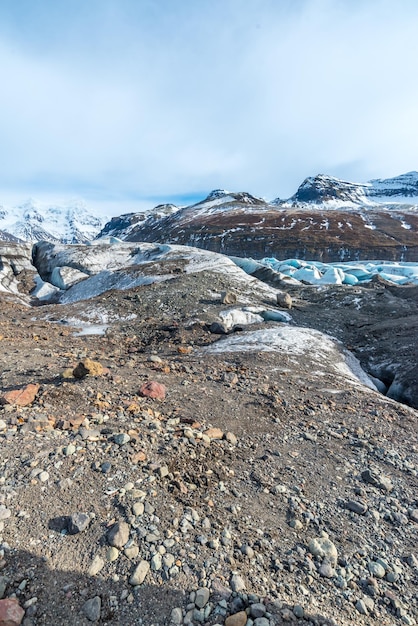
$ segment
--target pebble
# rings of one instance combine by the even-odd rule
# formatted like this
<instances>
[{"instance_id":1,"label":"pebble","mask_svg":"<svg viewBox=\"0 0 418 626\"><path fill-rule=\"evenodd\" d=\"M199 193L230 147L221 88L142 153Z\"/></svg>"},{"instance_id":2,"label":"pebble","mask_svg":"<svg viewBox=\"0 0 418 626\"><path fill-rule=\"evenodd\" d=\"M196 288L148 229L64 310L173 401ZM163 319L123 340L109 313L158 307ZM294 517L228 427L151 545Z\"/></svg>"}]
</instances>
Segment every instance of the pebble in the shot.
<instances>
[{"instance_id":1,"label":"pebble","mask_svg":"<svg viewBox=\"0 0 418 626\"><path fill-rule=\"evenodd\" d=\"M7 425L5 421L1 419L0 420L0 431L3 431L7 429Z\"/></svg>"},{"instance_id":2,"label":"pebble","mask_svg":"<svg viewBox=\"0 0 418 626\"><path fill-rule=\"evenodd\" d=\"M1 504L0 505L0 521L8 519L11 515L11 511L5 505Z\"/></svg>"},{"instance_id":3,"label":"pebble","mask_svg":"<svg viewBox=\"0 0 418 626\"><path fill-rule=\"evenodd\" d=\"M148 561L142 560L134 569L129 580L129 583L134 586L139 585L143 583L150 569L150 564Z\"/></svg>"},{"instance_id":4,"label":"pebble","mask_svg":"<svg viewBox=\"0 0 418 626\"><path fill-rule=\"evenodd\" d=\"M128 548L125 548L124 551L125 556L131 560L135 559L138 556L139 552L139 547L136 545L135 545Z\"/></svg>"},{"instance_id":5,"label":"pebble","mask_svg":"<svg viewBox=\"0 0 418 626\"><path fill-rule=\"evenodd\" d=\"M106 556L106 558L108 562L113 562L117 560L119 556L119 550L115 547L111 546L107 551Z\"/></svg>"},{"instance_id":6,"label":"pebble","mask_svg":"<svg viewBox=\"0 0 418 626\"><path fill-rule=\"evenodd\" d=\"M371 575L377 578L384 578L386 572L385 569L381 563L370 561L368 564L368 568Z\"/></svg>"},{"instance_id":7,"label":"pebble","mask_svg":"<svg viewBox=\"0 0 418 626\"><path fill-rule=\"evenodd\" d=\"M110 462L108 461L104 461L106 462L103 462L100 469L101 469L101 472L105 474L109 472L110 471L112 466Z\"/></svg>"},{"instance_id":8,"label":"pebble","mask_svg":"<svg viewBox=\"0 0 418 626\"><path fill-rule=\"evenodd\" d=\"M89 576L93 576L103 569L105 562L99 555L96 555L93 559L88 571Z\"/></svg>"},{"instance_id":9,"label":"pebble","mask_svg":"<svg viewBox=\"0 0 418 626\"><path fill-rule=\"evenodd\" d=\"M212 440L219 440L223 439L224 434L222 430L218 428L210 428L205 431L204 434Z\"/></svg>"},{"instance_id":10,"label":"pebble","mask_svg":"<svg viewBox=\"0 0 418 626\"><path fill-rule=\"evenodd\" d=\"M303 528L303 524L300 520L296 519L292 519L291 521L290 519L289 526L292 528L296 530L300 530Z\"/></svg>"},{"instance_id":11,"label":"pebble","mask_svg":"<svg viewBox=\"0 0 418 626\"><path fill-rule=\"evenodd\" d=\"M205 607L209 599L210 593L208 588L206 587L202 587L197 590L195 600L195 604L198 608L202 608Z\"/></svg>"},{"instance_id":12,"label":"pebble","mask_svg":"<svg viewBox=\"0 0 418 626\"><path fill-rule=\"evenodd\" d=\"M241 576L237 574L233 574L231 578L230 585L232 590L238 593L245 590L246 588L246 584L244 580Z\"/></svg>"},{"instance_id":13,"label":"pebble","mask_svg":"<svg viewBox=\"0 0 418 626\"><path fill-rule=\"evenodd\" d=\"M262 603L255 603L250 606L250 613L251 617L255 618L264 616L266 612L266 608L264 604Z\"/></svg>"},{"instance_id":14,"label":"pebble","mask_svg":"<svg viewBox=\"0 0 418 626\"><path fill-rule=\"evenodd\" d=\"M304 610L302 606L300 605L295 605L293 609L293 612L296 617L300 619L304 617Z\"/></svg>"},{"instance_id":15,"label":"pebble","mask_svg":"<svg viewBox=\"0 0 418 626\"><path fill-rule=\"evenodd\" d=\"M355 513L360 515L364 515L367 511L368 509L367 505L363 503L358 501L351 500L346 503L346 508L351 511Z\"/></svg>"},{"instance_id":16,"label":"pebble","mask_svg":"<svg viewBox=\"0 0 418 626\"><path fill-rule=\"evenodd\" d=\"M260 618L256 618L254 622L254 626L270 626L270 620L265 617L258 617Z\"/></svg>"},{"instance_id":17,"label":"pebble","mask_svg":"<svg viewBox=\"0 0 418 626\"><path fill-rule=\"evenodd\" d=\"M94 622L98 621L100 619L101 607L101 598L98 596L94 596L96 597L90 599L85 602L82 608L82 611L89 621Z\"/></svg>"},{"instance_id":18,"label":"pebble","mask_svg":"<svg viewBox=\"0 0 418 626\"><path fill-rule=\"evenodd\" d=\"M228 441L231 445L236 446L238 441L236 435L233 433L228 431L225 436L226 441Z\"/></svg>"},{"instance_id":19,"label":"pebble","mask_svg":"<svg viewBox=\"0 0 418 626\"><path fill-rule=\"evenodd\" d=\"M320 575L327 578L331 578L335 576L335 570L332 563L328 557L326 557L322 562L318 570Z\"/></svg>"},{"instance_id":20,"label":"pebble","mask_svg":"<svg viewBox=\"0 0 418 626\"><path fill-rule=\"evenodd\" d=\"M21 623L24 616L25 612L19 604L18 600L15 598L8 598L0 600L0 624L4 624L6 626L19 626Z\"/></svg>"},{"instance_id":21,"label":"pebble","mask_svg":"<svg viewBox=\"0 0 418 626\"><path fill-rule=\"evenodd\" d=\"M330 564L334 567L336 566L337 562L338 555L336 547L331 541L328 537L319 537L312 539L309 543L308 548L312 555L323 557L327 558Z\"/></svg>"},{"instance_id":22,"label":"pebble","mask_svg":"<svg viewBox=\"0 0 418 626\"><path fill-rule=\"evenodd\" d=\"M414 508L416 509L411 509L409 512L409 516L411 520L417 523L418 523L418 508Z\"/></svg>"},{"instance_id":23,"label":"pebble","mask_svg":"<svg viewBox=\"0 0 418 626\"><path fill-rule=\"evenodd\" d=\"M38 479L42 482L46 482L48 481L50 476L48 472L46 471L41 471L38 475Z\"/></svg>"},{"instance_id":24,"label":"pebble","mask_svg":"<svg viewBox=\"0 0 418 626\"><path fill-rule=\"evenodd\" d=\"M73 455L76 451L76 446L73 444L69 444L69 445L64 447L63 449L63 453L65 456L69 456Z\"/></svg>"},{"instance_id":25,"label":"pebble","mask_svg":"<svg viewBox=\"0 0 418 626\"><path fill-rule=\"evenodd\" d=\"M181 625L183 622L183 615L182 608L180 607L176 607L171 610L170 620L171 624L176 625Z\"/></svg>"},{"instance_id":26,"label":"pebble","mask_svg":"<svg viewBox=\"0 0 418 626\"><path fill-rule=\"evenodd\" d=\"M228 617L225 621L225 626L245 626L247 622L247 615L245 611L241 611L239 612L234 614Z\"/></svg>"},{"instance_id":27,"label":"pebble","mask_svg":"<svg viewBox=\"0 0 418 626\"><path fill-rule=\"evenodd\" d=\"M126 522L122 521L114 524L107 534L107 540L110 546L118 548L122 548L127 542L129 538L130 528Z\"/></svg>"},{"instance_id":28,"label":"pebble","mask_svg":"<svg viewBox=\"0 0 418 626\"><path fill-rule=\"evenodd\" d=\"M149 381L141 386L139 390L139 395L145 397L156 399L164 400L166 393L166 387L162 384L155 381Z\"/></svg>"},{"instance_id":29,"label":"pebble","mask_svg":"<svg viewBox=\"0 0 418 626\"><path fill-rule=\"evenodd\" d=\"M154 554L151 560L151 570L155 571L159 571L162 567L162 558L161 554L157 553L155 554Z\"/></svg>"},{"instance_id":30,"label":"pebble","mask_svg":"<svg viewBox=\"0 0 418 626\"><path fill-rule=\"evenodd\" d=\"M370 469L365 469L361 474L363 481L381 489L384 491L390 492L393 488L393 485L389 477L381 475L374 471Z\"/></svg>"},{"instance_id":31,"label":"pebble","mask_svg":"<svg viewBox=\"0 0 418 626\"><path fill-rule=\"evenodd\" d=\"M121 446L127 444L131 439L131 437L126 433L118 433L113 436L113 439L114 443Z\"/></svg>"},{"instance_id":32,"label":"pebble","mask_svg":"<svg viewBox=\"0 0 418 626\"><path fill-rule=\"evenodd\" d=\"M69 534L77 534L86 530L90 522L90 518L88 514L84 513L76 513L71 515L68 519L67 528Z\"/></svg>"},{"instance_id":33,"label":"pebble","mask_svg":"<svg viewBox=\"0 0 418 626\"><path fill-rule=\"evenodd\" d=\"M138 516L139 516L143 515L144 511L144 503L139 501L137 502L136 502L132 505L132 509L133 515Z\"/></svg>"}]
</instances>

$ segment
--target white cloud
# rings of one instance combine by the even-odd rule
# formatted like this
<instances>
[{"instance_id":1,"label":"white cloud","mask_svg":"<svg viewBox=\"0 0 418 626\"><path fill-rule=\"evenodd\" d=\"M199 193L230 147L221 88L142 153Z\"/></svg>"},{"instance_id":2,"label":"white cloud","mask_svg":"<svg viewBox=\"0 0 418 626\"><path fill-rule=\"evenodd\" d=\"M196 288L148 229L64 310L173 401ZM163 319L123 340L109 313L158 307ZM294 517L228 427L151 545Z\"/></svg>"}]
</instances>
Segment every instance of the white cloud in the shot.
<instances>
[{"instance_id":1,"label":"white cloud","mask_svg":"<svg viewBox=\"0 0 418 626\"><path fill-rule=\"evenodd\" d=\"M74 0L65 8L45 0L39 13L0 12L0 78L4 95L0 101L0 127L3 155L0 183L12 193L36 193L40 190L81 193L94 200L137 201L148 196L161 197L219 187L242 189L269 197L290 195L305 176L323 172L359 180L417 169L418 123L414 109L418 93L415 75L418 6L414 1L354 0L257 0L244 4L235 0L169 3L164 0L80 2Z\"/></svg>"}]
</instances>

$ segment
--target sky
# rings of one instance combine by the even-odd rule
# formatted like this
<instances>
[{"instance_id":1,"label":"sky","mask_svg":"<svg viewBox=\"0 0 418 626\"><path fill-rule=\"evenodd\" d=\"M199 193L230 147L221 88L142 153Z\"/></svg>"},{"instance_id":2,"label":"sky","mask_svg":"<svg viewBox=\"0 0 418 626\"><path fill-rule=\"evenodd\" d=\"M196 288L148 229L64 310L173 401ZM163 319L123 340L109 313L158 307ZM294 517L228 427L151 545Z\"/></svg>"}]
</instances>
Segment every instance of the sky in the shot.
<instances>
[{"instance_id":1,"label":"sky","mask_svg":"<svg viewBox=\"0 0 418 626\"><path fill-rule=\"evenodd\" d=\"M321 173L359 182L401 174L418 168L417 64L418 60L418 4L417 0L172 0L0 0L0 204L23 202L29 197L45 200L84 199L89 207L108 215L151 208L164 201L184 205L204 198L210 190L217 188L248 192L268 199L290 197L306 177Z\"/></svg>"}]
</instances>

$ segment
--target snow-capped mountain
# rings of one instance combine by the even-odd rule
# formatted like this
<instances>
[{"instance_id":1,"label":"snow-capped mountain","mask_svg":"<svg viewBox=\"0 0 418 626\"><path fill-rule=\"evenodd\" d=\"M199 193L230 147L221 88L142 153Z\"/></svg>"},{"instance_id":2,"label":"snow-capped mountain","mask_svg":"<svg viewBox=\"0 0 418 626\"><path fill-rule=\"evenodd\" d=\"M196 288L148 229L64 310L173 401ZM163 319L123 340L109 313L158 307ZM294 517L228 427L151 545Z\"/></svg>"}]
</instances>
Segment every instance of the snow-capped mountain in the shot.
<instances>
[{"instance_id":1,"label":"snow-capped mountain","mask_svg":"<svg viewBox=\"0 0 418 626\"><path fill-rule=\"evenodd\" d=\"M319 175L305 179L293 196L287 200L276 199L272 203L278 206L283 205L288 206L310 204L322 205L327 208L346 208L352 205L375 206L384 205L418 205L418 172L411 172L389 179L375 179L365 183L358 183L341 180L330 176Z\"/></svg>"},{"instance_id":2,"label":"snow-capped mountain","mask_svg":"<svg viewBox=\"0 0 418 626\"><path fill-rule=\"evenodd\" d=\"M180 208L174 207L164 215L156 209L145 215L132 214L112 219L97 237L111 235L127 241L140 241L174 243L194 246L234 256L246 256L260 259L267 256L282 258L293 257L324 261L355 260L369 258L416 261L418 257L418 172L412 172L390 179L378 179L364 183L349 182L323 175L307 178L292 197L286 200L267 201L244 192L232 192L224 190L214 190L203 200L193 205Z\"/></svg>"},{"instance_id":3,"label":"snow-capped mountain","mask_svg":"<svg viewBox=\"0 0 418 626\"><path fill-rule=\"evenodd\" d=\"M84 203L78 202L67 205L48 204L30 199L22 205L12 207L6 206L0 206L0 240L13 240L32 242L44 240L53 242L70 243L82 243L92 240L101 229L105 220L94 215L88 211Z\"/></svg>"},{"instance_id":4,"label":"snow-capped mountain","mask_svg":"<svg viewBox=\"0 0 418 626\"><path fill-rule=\"evenodd\" d=\"M389 179L374 179L365 185L366 191L366 195L370 198L374 198L375 201L383 203L389 200L407 204L411 202L418 204L418 172L412 171L405 174Z\"/></svg>"}]
</instances>

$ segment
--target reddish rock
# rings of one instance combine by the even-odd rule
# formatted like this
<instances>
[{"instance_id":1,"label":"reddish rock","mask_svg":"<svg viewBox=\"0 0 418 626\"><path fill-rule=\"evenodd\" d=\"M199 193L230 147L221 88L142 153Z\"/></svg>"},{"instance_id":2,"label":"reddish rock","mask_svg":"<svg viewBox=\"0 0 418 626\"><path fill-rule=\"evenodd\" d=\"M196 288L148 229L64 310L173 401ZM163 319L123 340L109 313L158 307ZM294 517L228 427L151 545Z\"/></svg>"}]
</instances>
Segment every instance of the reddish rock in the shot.
<instances>
[{"instance_id":1,"label":"reddish rock","mask_svg":"<svg viewBox=\"0 0 418 626\"><path fill-rule=\"evenodd\" d=\"M131 461L134 465L135 464L145 461L147 457L146 456L145 452L141 451L140 451L136 453L134 453L131 457Z\"/></svg>"},{"instance_id":2,"label":"reddish rock","mask_svg":"<svg viewBox=\"0 0 418 626\"><path fill-rule=\"evenodd\" d=\"M18 602L15 598L9 598L7 599L0 600L0 626L19 626L23 619L25 612L20 606Z\"/></svg>"},{"instance_id":3,"label":"reddish rock","mask_svg":"<svg viewBox=\"0 0 418 626\"><path fill-rule=\"evenodd\" d=\"M150 398L164 400L166 392L166 388L163 384L153 381L149 381L141 386L139 393L141 396Z\"/></svg>"},{"instance_id":4,"label":"reddish rock","mask_svg":"<svg viewBox=\"0 0 418 626\"><path fill-rule=\"evenodd\" d=\"M215 440L219 440L223 438L224 434L222 430L218 428L209 428L203 433L211 439Z\"/></svg>"},{"instance_id":5,"label":"reddish rock","mask_svg":"<svg viewBox=\"0 0 418 626\"><path fill-rule=\"evenodd\" d=\"M12 390L7 392L3 394L2 401L3 404L8 404L20 406L27 406L33 403L38 392L39 388L39 384L28 384L27 386L21 389Z\"/></svg>"}]
</instances>

